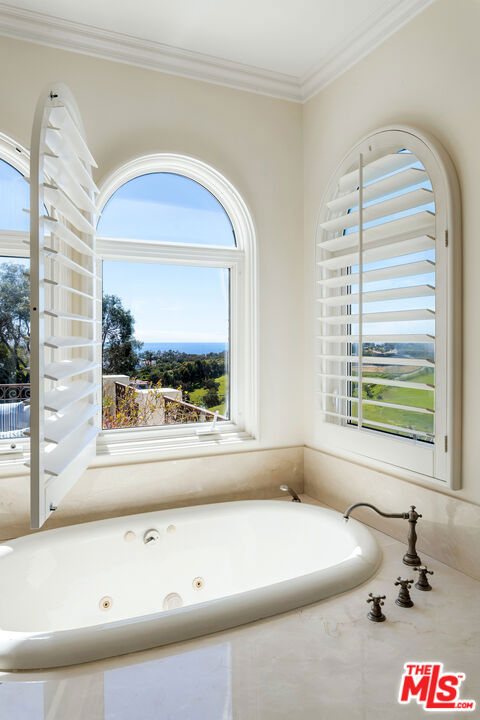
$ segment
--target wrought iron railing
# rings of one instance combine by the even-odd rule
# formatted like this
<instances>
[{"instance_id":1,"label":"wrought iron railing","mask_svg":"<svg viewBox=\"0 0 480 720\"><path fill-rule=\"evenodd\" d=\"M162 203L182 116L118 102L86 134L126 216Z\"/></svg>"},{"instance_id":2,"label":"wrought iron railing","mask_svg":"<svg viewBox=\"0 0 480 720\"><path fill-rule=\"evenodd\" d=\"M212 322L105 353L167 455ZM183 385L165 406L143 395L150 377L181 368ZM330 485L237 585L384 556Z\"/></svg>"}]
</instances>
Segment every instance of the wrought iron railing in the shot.
<instances>
[{"instance_id":1,"label":"wrought iron railing","mask_svg":"<svg viewBox=\"0 0 480 720\"><path fill-rule=\"evenodd\" d=\"M0 384L0 403L6 403L21 402L30 398L30 383L18 383L16 384Z\"/></svg>"}]
</instances>

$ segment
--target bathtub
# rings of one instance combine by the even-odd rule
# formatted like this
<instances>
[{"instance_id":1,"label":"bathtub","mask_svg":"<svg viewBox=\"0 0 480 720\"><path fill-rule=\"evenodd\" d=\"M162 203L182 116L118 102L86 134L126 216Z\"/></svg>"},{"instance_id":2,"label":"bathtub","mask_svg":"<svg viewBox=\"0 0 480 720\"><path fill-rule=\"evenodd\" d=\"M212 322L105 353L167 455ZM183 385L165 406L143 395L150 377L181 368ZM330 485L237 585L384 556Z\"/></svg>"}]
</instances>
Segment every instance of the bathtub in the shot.
<instances>
[{"instance_id":1,"label":"bathtub","mask_svg":"<svg viewBox=\"0 0 480 720\"><path fill-rule=\"evenodd\" d=\"M219 631L293 609L348 590L367 580L377 569L380 559L379 549L369 530L354 520L345 521L339 513L309 504L269 500L231 502L161 511L93 522L39 533L0 544L0 670L43 669L81 663L160 646ZM145 533L155 529L153 541L144 543Z\"/></svg>"}]
</instances>

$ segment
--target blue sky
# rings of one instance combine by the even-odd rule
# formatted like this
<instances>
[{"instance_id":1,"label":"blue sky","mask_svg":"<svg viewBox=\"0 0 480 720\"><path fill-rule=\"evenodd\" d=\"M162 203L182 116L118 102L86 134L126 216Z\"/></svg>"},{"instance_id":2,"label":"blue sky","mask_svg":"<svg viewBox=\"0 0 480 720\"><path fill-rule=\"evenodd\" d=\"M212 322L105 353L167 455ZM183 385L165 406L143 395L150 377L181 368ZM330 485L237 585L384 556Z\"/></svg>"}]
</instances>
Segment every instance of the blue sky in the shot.
<instances>
[{"instance_id":1,"label":"blue sky","mask_svg":"<svg viewBox=\"0 0 480 720\"><path fill-rule=\"evenodd\" d=\"M204 245L217 245L231 247L235 245L233 230L229 219L223 208L216 198L201 185L185 177L169 173L151 173L133 179L123 185L106 204L97 226L98 234L109 237L138 239L168 242L190 243Z\"/></svg>"},{"instance_id":2,"label":"blue sky","mask_svg":"<svg viewBox=\"0 0 480 720\"><path fill-rule=\"evenodd\" d=\"M367 313L384 312L399 310L426 309L435 310L435 296L365 303L363 307L364 317L363 334L420 333L426 333L435 336L435 320L398 321L394 323L384 322L380 323L368 322ZM364 292L419 285L430 285L435 286L435 272L427 274L366 283L363 288ZM363 264L364 273L371 270L425 260L435 261L435 249L404 256L396 257L386 260L372 262ZM364 224L364 229L426 210L435 213L435 206L433 202L428 204L383 217ZM403 189L384 196L373 201L365 203L364 208L404 194L407 190ZM410 187L409 191L421 188L432 190L431 182L427 180ZM423 165L412 155L413 161L409 167L423 169ZM358 231L358 226L347 229L346 234ZM352 313L358 313L359 309L358 305L352 304ZM351 293L358 292L358 285L352 285ZM354 324L351 332L358 332L358 324ZM351 273L358 272L358 266L352 266ZM358 210L357 206L351 210Z\"/></svg>"},{"instance_id":3,"label":"blue sky","mask_svg":"<svg viewBox=\"0 0 480 720\"><path fill-rule=\"evenodd\" d=\"M229 342L229 271L225 269L140 263L104 261L104 293L118 295L126 308L131 309L136 321L135 330L136 338L144 342ZM218 200L201 185L185 177L167 173L153 173L136 178L122 186L107 204L98 224L98 232L103 236L234 247L235 240L230 220ZM29 207L29 186L19 172L5 162L0 162L0 229L29 230L29 215L22 210ZM19 262L14 259L2 262Z\"/></svg>"},{"instance_id":4,"label":"blue sky","mask_svg":"<svg viewBox=\"0 0 480 720\"><path fill-rule=\"evenodd\" d=\"M1 201L0 224L0 229L7 230L29 231L29 217L27 213L23 212L23 208L29 208L29 185L18 171L4 161L0 161L0 195Z\"/></svg>"},{"instance_id":5,"label":"blue sky","mask_svg":"<svg viewBox=\"0 0 480 720\"><path fill-rule=\"evenodd\" d=\"M166 265L147 263L104 261L103 266L103 294L115 294L122 298L124 306L132 311L135 319L135 337L144 342L228 342L229 323L228 319L229 269Z\"/></svg>"},{"instance_id":6,"label":"blue sky","mask_svg":"<svg viewBox=\"0 0 480 720\"><path fill-rule=\"evenodd\" d=\"M229 271L224 269L126 262L104 261L104 294L118 294L125 306L132 311L136 321L135 336L144 342L228 342L229 288ZM223 208L213 195L199 184L185 177L167 173L154 173L136 178L123 185L108 202L98 223L98 235L112 237L233 247L235 243L232 226Z\"/></svg>"},{"instance_id":7,"label":"blue sky","mask_svg":"<svg viewBox=\"0 0 480 720\"><path fill-rule=\"evenodd\" d=\"M228 271L214 268L199 268L143 263L133 263L106 261L104 265L104 293L119 295L136 319L136 337L145 342L228 342ZM232 247L235 243L232 226L222 206L210 192L190 179L170 173L153 173L138 177L124 184L107 203L98 224L98 234L111 237ZM0 229L28 230L29 216L21 210L29 205L29 187L19 172L5 162L0 162ZM423 332L434 334L434 320L405 323L365 323L364 333ZM370 303L364 307L364 313L392 309L434 308L434 298L415 298L410 300ZM364 291L422 283L434 284L434 274L412 278L404 278L366 285ZM420 259L435 259L434 250L408 257L366 264L364 270ZM433 205L413 210L434 209ZM381 221L377 220L364 225L368 227ZM431 188L429 182L419 186ZM354 232L357 228L353 227L346 232ZM411 166L421 167L418 161ZM394 219L406 212L388 218Z\"/></svg>"}]
</instances>

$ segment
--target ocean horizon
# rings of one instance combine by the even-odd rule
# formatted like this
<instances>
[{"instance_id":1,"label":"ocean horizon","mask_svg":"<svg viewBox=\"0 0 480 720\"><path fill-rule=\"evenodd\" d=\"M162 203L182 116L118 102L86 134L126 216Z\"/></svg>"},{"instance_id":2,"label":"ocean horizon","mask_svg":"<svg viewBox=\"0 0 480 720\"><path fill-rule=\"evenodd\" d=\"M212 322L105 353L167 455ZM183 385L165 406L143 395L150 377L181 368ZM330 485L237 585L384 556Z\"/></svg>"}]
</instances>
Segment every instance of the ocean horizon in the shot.
<instances>
[{"instance_id":1,"label":"ocean horizon","mask_svg":"<svg viewBox=\"0 0 480 720\"><path fill-rule=\"evenodd\" d=\"M164 352L170 350L191 354L204 355L211 353L216 353L225 352L227 348L227 343L217 342L173 342L144 342L140 352Z\"/></svg>"}]
</instances>

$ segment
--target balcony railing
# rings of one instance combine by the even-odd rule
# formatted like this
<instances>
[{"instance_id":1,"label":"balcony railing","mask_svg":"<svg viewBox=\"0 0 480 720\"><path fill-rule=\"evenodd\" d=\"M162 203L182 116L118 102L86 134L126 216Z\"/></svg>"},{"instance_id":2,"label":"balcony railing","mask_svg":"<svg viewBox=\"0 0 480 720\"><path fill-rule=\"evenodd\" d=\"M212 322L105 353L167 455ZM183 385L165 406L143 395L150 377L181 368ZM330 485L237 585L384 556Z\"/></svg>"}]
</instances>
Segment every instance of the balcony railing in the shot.
<instances>
[{"instance_id":1,"label":"balcony railing","mask_svg":"<svg viewBox=\"0 0 480 720\"><path fill-rule=\"evenodd\" d=\"M11 403L24 401L30 399L30 384L20 383L15 384L0 384L0 403Z\"/></svg>"},{"instance_id":2,"label":"balcony railing","mask_svg":"<svg viewBox=\"0 0 480 720\"><path fill-rule=\"evenodd\" d=\"M139 425L150 425L179 424L197 422L212 422L216 416L218 420L225 420L225 417L205 408L188 403L180 399L159 394L151 389L139 389L132 385L127 385L115 381L115 406L117 414L120 413L132 427L138 422ZM144 405L150 406L149 419L142 422L141 418L144 414L139 406L140 395L143 391L147 396L143 401ZM147 393L151 393L150 399ZM157 412L152 412L153 408Z\"/></svg>"}]
</instances>

